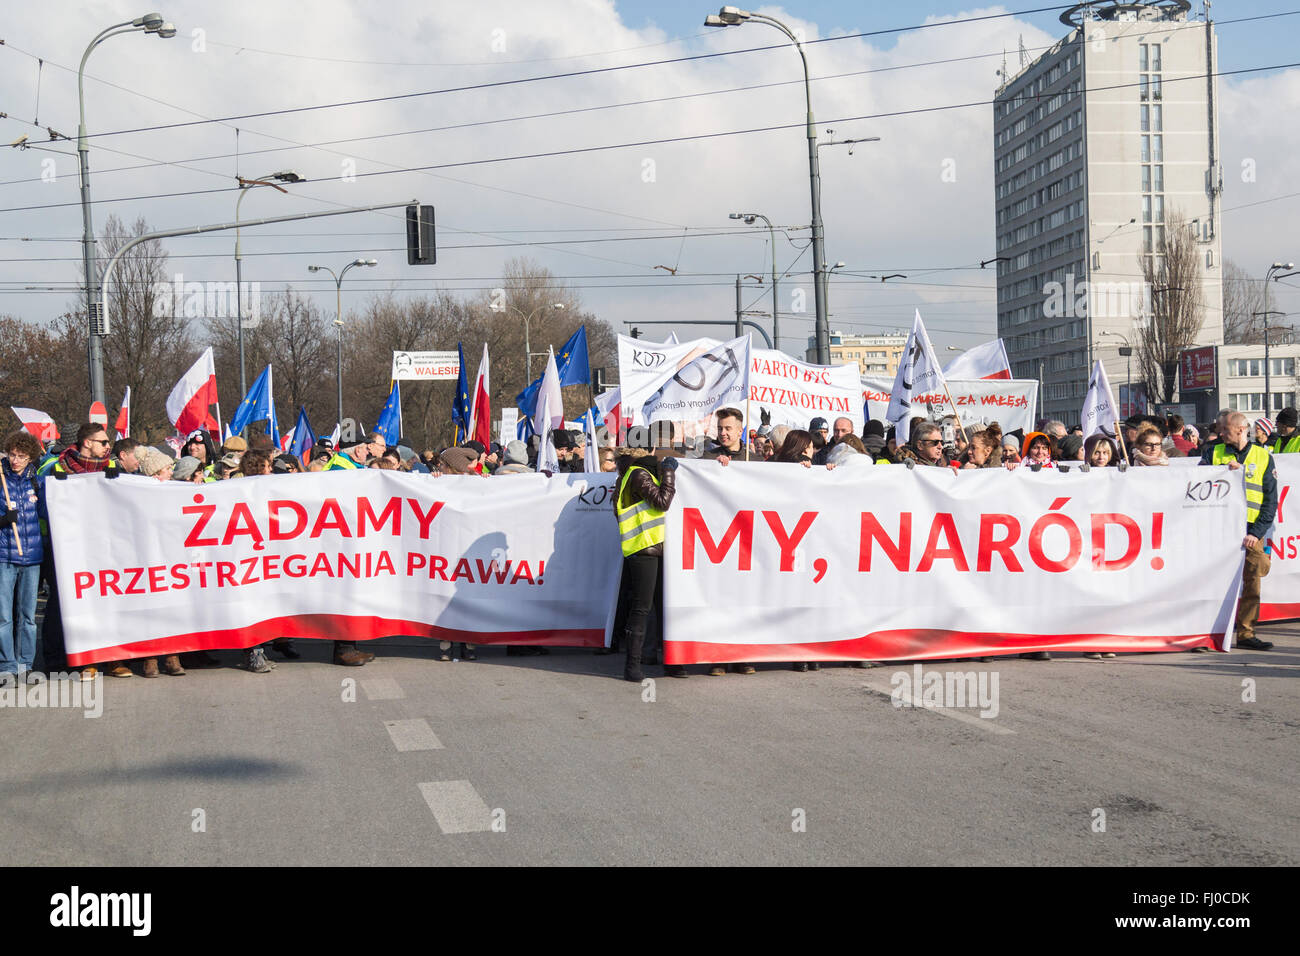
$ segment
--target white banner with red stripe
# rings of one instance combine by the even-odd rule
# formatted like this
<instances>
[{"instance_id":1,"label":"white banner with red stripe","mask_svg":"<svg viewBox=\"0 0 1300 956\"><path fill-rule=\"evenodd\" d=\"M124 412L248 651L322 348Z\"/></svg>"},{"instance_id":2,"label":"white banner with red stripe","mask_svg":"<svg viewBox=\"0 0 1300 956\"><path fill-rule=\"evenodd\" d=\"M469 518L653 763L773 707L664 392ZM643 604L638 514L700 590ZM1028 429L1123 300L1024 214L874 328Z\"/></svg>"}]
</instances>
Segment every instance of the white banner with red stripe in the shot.
<instances>
[{"instance_id":1,"label":"white banner with red stripe","mask_svg":"<svg viewBox=\"0 0 1300 956\"><path fill-rule=\"evenodd\" d=\"M1300 511L1300 498L1291 499L1293 489L1300 484L1300 454L1281 454L1273 456L1276 472L1279 502L1274 527L1268 538L1271 548L1271 565L1269 573L1261 580L1261 595L1260 622L1300 619Z\"/></svg>"},{"instance_id":2,"label":"white banner with red stripe","mask_svg":"<svg viewBox=\"0 0 1300 956\"><path fill-rule=\"evenodd\" d=\"M622 562L612 505L613 475L524 475L501 478L414 475L374 470L242 478L203 485L80 475L46 483L67 652L73 666L198 649L246 648L281 636L357 640L400 634L478 643L602 646L612 623Z\"/></svg>"},{"instance_id":3,"label":"white banner with red stripe","mask_svg":"<svg viewBox=\"0 0 1300 956\"><path fill-rule=\"evenodd\" d=\"M677 495L668 514L665 565L666 663L929 659L1044 651L1164 651L1206 646L1228 649L1241 582L1246 503L1240 471L1216 468L1069 471L910 469L898 466L828 471L791 464L683 461L677 472Z\"/></svg>"},{"instance_id":4,"label":"white banner with red stripe","mask_svg":"<svg viewBox=\"0 0 1300 956\"><path fill-rule=\"evenodd\" d=\"M936 422L953 413L953 401L963 427L974 425L981 427L997 421L1004 434L1020 429L1026 432L1034 430L1038 380L992 379L964 380L948 379L947 390L913 395L912 412ZM864 375L861 379L863 398L869 418L885 421L893 385L892 379Z\"/></svg>"}]
</instances>

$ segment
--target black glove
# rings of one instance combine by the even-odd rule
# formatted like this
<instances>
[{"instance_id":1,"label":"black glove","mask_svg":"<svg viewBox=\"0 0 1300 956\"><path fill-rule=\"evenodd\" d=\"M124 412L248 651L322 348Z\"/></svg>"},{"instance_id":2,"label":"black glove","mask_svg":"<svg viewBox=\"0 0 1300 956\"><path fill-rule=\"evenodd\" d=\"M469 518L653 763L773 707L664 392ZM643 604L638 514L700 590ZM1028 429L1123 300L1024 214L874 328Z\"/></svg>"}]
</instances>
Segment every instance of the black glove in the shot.
<instances>
[{"instance_id":1,"label":"black glove","mask_svg":"<svg viewBox=\"0 0 1300 956\"><path fill-rule=\"evenodd\" d=\"M6 529L11 527L16 523L17 515L16 511L7 510L0 514L0 529Z\"/></svg>"},{"instance_id":2,"label":"black glove","mask_svg":"<svg viewBox=\"0 0 1300 956\"><path fill-rule=\"evenodd\" d=\"M677 469L679 461L677 457L666 457L660 462L661 468L673 471Z\"/></svg>"}]
</instances>

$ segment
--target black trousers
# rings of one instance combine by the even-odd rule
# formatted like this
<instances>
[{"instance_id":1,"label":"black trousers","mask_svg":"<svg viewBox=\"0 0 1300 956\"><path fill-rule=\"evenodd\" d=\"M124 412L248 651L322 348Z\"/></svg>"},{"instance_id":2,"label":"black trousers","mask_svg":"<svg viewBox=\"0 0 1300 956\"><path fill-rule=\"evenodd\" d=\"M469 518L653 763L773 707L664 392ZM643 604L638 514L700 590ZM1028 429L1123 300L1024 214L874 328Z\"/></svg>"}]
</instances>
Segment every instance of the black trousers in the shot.
<instances>
[{"instance_id":1,"label":"black trousers","mask_svg":"<svg viewBox=\"0 0 1300 956\"><path fill-rule=\"evenodd\" d=\"M647 627L652 609L656 612L656 631L662 632L662 557L638 553L625 558L624 575L628 606L624 635L624 646L627 656L627 666L639 665L647 645ZM662 643L661 633L656 633L650 640L649 647L654 648Z\"/></svg>"},{"instance_id":2,"label":"black trousers","mask_svg":"<svg viewBox=\"0 0 1300 956\"><path fill-rule=\"evenodd\" d=\"M41 631L43 650L44 666L47 673L66 670L68 665L66 654L64 633L61 618L61 611L53 558L52 549L47 545L42 566L42 578L48 585L48 590Z\"/></svg>"}]
</instances>

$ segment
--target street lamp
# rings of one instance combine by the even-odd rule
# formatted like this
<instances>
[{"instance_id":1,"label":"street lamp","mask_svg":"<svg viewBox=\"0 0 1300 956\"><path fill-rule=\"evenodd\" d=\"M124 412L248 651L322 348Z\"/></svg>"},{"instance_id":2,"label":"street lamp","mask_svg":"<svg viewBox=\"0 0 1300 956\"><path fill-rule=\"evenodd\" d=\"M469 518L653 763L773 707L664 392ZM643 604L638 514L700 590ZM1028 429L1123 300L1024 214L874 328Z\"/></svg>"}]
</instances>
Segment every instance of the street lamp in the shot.
<instances>
[{"instance_id":1,"label":"street lamp","mask_svg":"<svg viewBox=\"0 0 1300 956\"><path fill-rule=\"evenodd\" d=\"M707 16L704 25L710 27L738 26L750 20L774 26L788 37L799 53L803 67L807 112L806 135L808 143L811 208L815 308L816 312L815 331L818 364L829 365L829 332L825 285L824 234L820 201L820 181L816 132L811 97L809 70L802 43L786 25L776 18L742 10L734 6L723 6L718 14Z\"/></svg>"},{"instance_id":2,"label":"street lamp","mask_svg":"<svg viewBox=\"0 0 1300 956\"><path fill-rule=\"evenodd\" d=\"M1288 272L1294 269L1294 263L1274 262L1266 272L1264 287L1265 348L1265 415L1269 417L1272 413L1269 368L1269 338L1268 334L1269 296L1269 282L1273 277L1273 272Z\"/></svg>"},{"instance_id":3,"label":"street lamp","mask_svg":"<svg viewBox=\"0 0 1300 956\"><path fill-rule=\"evenodd\" d=\"M99 280L90 202L87 134L85 120L84 69L89 56L96 47L110 37L133 32L142 32L168 39L175 36L176 28L156 12L111 26L98 34L87 47L81 59L78 72L79 123L78 132L78 147L81 204L83 220L83 265L86 287L89 381L92 399L101 403L105 401L103 362L103 338L107 330L107 317L99 311Z\"/></svg>"},{"instance_id":4,"label":"street lamp","mask_svg":"<svg viewBox=\"0 0 1300 956\"><path fill-rule=\"evenodd\" d=\"M1108 330L1101 330L1098 335L1112 335L1120 338L1124 345L1116 348L1120 357L1126 357L1126 378L1125 387L1127 399L1127 403L1122 403L1122 407L1132 413L1133 399L1131 385L1131 358L1133 350L1126 337L1119 333Z\"/></svg>"},{"instance_id":5,"label":"street lamp","mask_svg":"<svg viewBox=\"0 0 1300 956\"><path fill-rule=\"evenodd\" d=\"M351 268L364 266L369 267L377 266L377 260L357 258L344 266L338 274L327 267L312 265L307 266L309 272L327 271L334 279L336 284L336 317L334 324L338 330L337 363L338 422L341 427L343 420L342 348L343 330L343 322L341 316L341 285L344 277Z\"/></svg>"},{"instance_id":6,"label":"street lamp","mask_svg":"<svg viewBox=\"0 0 1300 956\"><path fill-rule=\"evenodd\" d=\"M779 304L776 262L775 230L772 223L765 215L757 213L729 213L729 219L741 219L748 225L752 225L757 219L761 219L767 224L770 233L772 249L772 295L773 299L772 320L773 349L780 352L778 308Z\"/></svg>"},{"instance_id":7,"label":"street lamp","mask_svg":"<svg viewBox=\"0 0 1300 956\"><path fill-rule=\"evenodd\" d=\"M242 260L239 224L240 209L243 199L251 189L257 186L269 186L283 193L288 191L271 180L287 183L297 183L305 181L296 171L287 170L269 174L252 180L237 177L238 187L240 191L236 204L235 217L236 229L235 256L237 279L237 330L239 361L239 380L240 396L246 394L247 389L245 373L244 341L243 337L244 325L244 316L242 306Z\"/></svg>"},{"instance_id":8,"label":"street lamp","mask_svg":"<svg viewBox=\"0 0 1300 956\"><path fill-rule=\"evenodd\" d=\"M526 387L532 383L531 370L531 355L529 325L530 321L540 312L550 309L561 311L567 307L562 303L556 302L540 306L531 313L526 314L515 306L503 303L499 305L495 304L490 307L495 311L500 312L507 308L509 308L525 320L526 374Z\"/></svg>"}]
</instances>

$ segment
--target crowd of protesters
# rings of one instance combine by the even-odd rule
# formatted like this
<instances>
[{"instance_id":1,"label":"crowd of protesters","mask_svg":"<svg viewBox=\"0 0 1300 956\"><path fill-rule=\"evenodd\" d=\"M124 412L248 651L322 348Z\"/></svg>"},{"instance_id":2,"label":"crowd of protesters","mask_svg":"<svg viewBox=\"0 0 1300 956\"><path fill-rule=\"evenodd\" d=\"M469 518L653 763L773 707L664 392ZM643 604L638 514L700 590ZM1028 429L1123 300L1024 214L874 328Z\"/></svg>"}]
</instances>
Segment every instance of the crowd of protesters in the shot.
<instances>
[{"instance_id":1,"label":"crowd of protesters","mask_svg":"<svg viewBox=\"0 0 1300 956\"><path fill-rule=\"evenodd\" d=\"M677 458L687 455L714 460L724 467L736 460L779 462L830 470L884 465L962 469L983 468L1113 468L1164 466L1178 456L1245 470L1248 507L1246 569L1236 628L1236 646L1265 651L1273 646L1255 636L1260 578L1269 572L1268 536L1277 510L1277 485L1272 454L1300 451L1297 409L1285 408L1274 422L1224 410L1213 423L1193 428L1178 417L1136 416L1125 421L1118 435L1085 435L1059 421L1047 421L1036 432L1004 434L996 423L962 428L957 421L913 419L904 442L877 421L868 421L859 436L851 418L812 418L807 429L764 425L746 432L741 411L727 407L716 414L716 437L703 449L601 447L597 456L600 472L617 472L615 511L625 563L612 647L597 653L624 652L626 679L641 681L644 667L662 660L662 569L665 517L674 500ZM535 473L540 447L538 437L487 446L475 441L418 454L404 442L392 447L376 433L335 445L322 438L301 457L280 452L267 435L231 436L218 446L204 430L191 433L179 445L179 455L126 438L113 442L102 424L81 425L71 443L46 449L26 430L6 437L0 469L0 676L33 674L37 645L36 608L42 586L47 596L40 636L47 672L68 669L45 499L45 483L74 473L201 484L273 475L375 468L425 474L497 477ZM136 661L142 677L183 676L188 668L221 666L206 650ZM582 435L560 430L552 434L559 473L587 471ZM360 667L375 657L349 641L334 641L333 663ZM252 673L267 674L276 666L262 645L244 651L243 666ZM124 679L136 673L125 660L81 668L81 679L93 679L100 670ZM474 644L441 642L442 660L475 660ZM302 657L289 637L270 641L270 651L286 661ZM753 664L710 665L709 675L755 674ZM546 654L545 647L509 647L510 654ZM685 666L668 666L667 676L687 677ZM794 663L796 671L818 670L816 662ZM857 661L850 666L877 667L879 662ZM1045 651L1020 656L1048 660Z\"/></svg>"}]
</instances>

